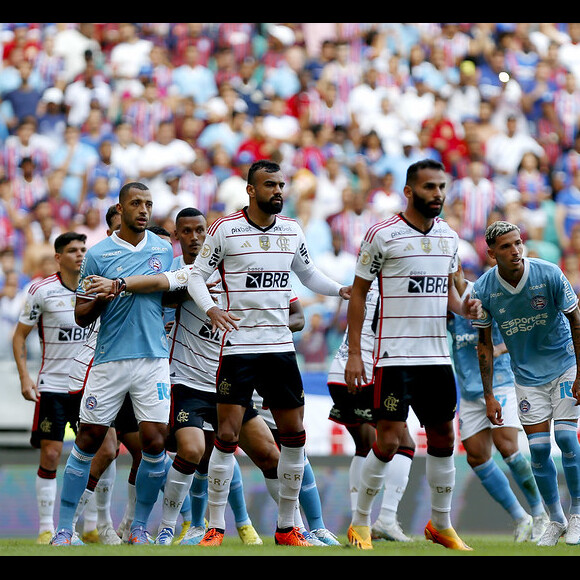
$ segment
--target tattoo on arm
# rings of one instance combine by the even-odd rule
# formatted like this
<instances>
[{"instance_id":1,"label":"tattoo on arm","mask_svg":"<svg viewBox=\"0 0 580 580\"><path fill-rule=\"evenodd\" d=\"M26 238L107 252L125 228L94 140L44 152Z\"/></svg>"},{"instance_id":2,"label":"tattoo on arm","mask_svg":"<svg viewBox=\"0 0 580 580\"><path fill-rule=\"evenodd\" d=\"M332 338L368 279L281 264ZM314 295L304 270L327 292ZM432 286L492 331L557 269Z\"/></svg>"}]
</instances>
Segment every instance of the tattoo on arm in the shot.
<instances>
[{"instance_id":1,"label":"tattoo on arm","mask_svg":"<svg viewBox=\"0 0 580 580\"><path fill-rule=\"evenodd\" d=\"M493 395L493 383L492 379L493 373L493 345L491 342L491 332L487 333L485 329L480 329L479 334L478 357L483 386L484 396L489 395Z\"/></svg>"}]
</instances>

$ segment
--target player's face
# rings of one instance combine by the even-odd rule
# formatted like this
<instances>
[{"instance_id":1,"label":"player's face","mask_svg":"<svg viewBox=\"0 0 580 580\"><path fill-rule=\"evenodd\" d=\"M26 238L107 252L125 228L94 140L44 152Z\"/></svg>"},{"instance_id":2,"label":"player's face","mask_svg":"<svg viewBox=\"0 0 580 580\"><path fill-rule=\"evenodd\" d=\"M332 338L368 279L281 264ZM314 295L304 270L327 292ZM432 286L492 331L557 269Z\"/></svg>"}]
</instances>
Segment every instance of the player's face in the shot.
<instances>
[{"instance_id":1,"label":"player's face","mask_svg":"<svg viewBox=\"0 0 580 580\"><path fill-rule=\"evenodd\" d=\"M181 217L176 224L175 235L181 246L183 254L195 258L198 254L205 240L207 229L207 223L205 217L201 216Z\"/></svg>"},{"instance_id":2,"label":"player's face","mask_svg":"<svg viewBox=\"0 0 580 580\"><path fill-rule=\"evenodd\" d=\"M153 204L150 190L131 189L127 197L120 206L120 211L122 218L122 223L131 230L137 233L145 232L151 216Z\"/></svg>"},{"instance_id":3,"label":"player's face","mask_svg":"<svg viewBox=\"0 0 580 580\"><path fill-rule=\"evenodd\" d=\"M67 273L76 274L80 273L81 267L86 251L86 243L79 240L73 240L63 248L62 253L56 254L56 258L60 266L60 270Z\"/></svg>"},{"instance_id":4,"label":"player's face","mask_svg":"<svg viewBox=\"0 0 580 580\"><path fill-rule=\"evenodd\" d=\"M446 195L445 191L447 180L444 172L440 170L430 169L421 169L417 174L414 186L405 185L405 194L410 200L415 210L426 218L431 219L441 214Z\"/></svg>"},{"instance_id":5,"label":"player's face","mask_svg":"<svg viewBox=\"0 0 580 580\"><path fill-rule=\"evenodd\" d=\"M515 230L498 237L492 247L488 249L489 255L496 260L498 267L501 271L517 271L523 268L522 255L523 257L524 245L519 232Z\"/></svg>"},{"instance_id":6,"label":"player's face","mask_svg":"<svg viewBox=\"0 0 580 580\"><path fill-rule=\"evenodd\" d=\"M283 207L283 190L285 183L281 172L268 172L264 170L259 170L254 176L255 184L247 186L250 197L255 197L255 201L260 210L267 214L272 215L280 213Z\"/></svg>"}]
</instances>

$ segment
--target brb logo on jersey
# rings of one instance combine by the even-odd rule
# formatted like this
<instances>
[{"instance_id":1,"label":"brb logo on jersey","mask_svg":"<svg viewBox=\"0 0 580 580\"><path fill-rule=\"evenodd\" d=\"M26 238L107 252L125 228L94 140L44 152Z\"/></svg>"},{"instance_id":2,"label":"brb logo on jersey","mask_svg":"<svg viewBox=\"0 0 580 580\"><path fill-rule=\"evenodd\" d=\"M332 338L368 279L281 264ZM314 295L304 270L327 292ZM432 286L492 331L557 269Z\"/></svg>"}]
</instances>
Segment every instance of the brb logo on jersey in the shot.
<instances>
[{"instance_id":1,"label":"brb logo on jersey","mask_svg":"<svg viewBox=\"0 0 580 580\"><path fill-rule=\"evenodd\" d=\"M71 328L60 328L58 332L58 338L59 342L85 342L90 332L90 328L73 327Z\"/></svg>"},{"instance_id":2,"label":"brb logo on jersey","mask_svg":"<svg viewBox=\"0 0 580 580\"><path fill-rule=\"evenodd\" d=\"M288 287L289 281L289 272L257 272L255 273L249 273L246 278L246 288L260 289L263 288L284 288Z\"/></svg>"},{"instance_id":3,"label":"brb logo on jersey","mask_svg":"<svg viewBox=\"0 0 580 580\"><path fill-rule=\"evenodd\" d=\"M409 278L408 293L427 294L446 294L448 287L448 276L412 276Z\"/></svg>"}]
</instances>

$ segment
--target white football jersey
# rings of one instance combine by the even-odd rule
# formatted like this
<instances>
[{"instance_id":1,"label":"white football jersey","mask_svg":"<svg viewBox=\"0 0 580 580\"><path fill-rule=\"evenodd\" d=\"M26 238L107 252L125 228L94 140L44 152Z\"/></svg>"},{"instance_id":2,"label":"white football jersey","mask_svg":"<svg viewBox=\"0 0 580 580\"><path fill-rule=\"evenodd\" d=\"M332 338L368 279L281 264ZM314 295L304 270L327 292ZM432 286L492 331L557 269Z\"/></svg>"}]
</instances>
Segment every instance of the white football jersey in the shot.
<instances>
[{"instance_id":1,"label":"white football jersey","mask_svg":"<svg viewBox=\"0 0 580 580\"><path fill-rule=\"evenodd\" d=\"M361 333L361 355L369 385L373 380L375 336L375 331L378 318L378 310L379 290L377 278L375 278L368 291L365 304L365 316L363 322ZM346 385L344 374L346 365L348 358L348 329L344 335L343 340L336 353L330 365L327 381L328 384Z\"/></svg>"},{"instance_id":2,"label":"white football jersey","mask_svg":"<svg viewBox=\"0 0 580 580\"><path fill-rule=\"evenodd\" d=\"M72 362L89 334L89 329L80 327L76 323L74 314L76 298L74 290L68 289L62 282L58 272L40 281L31 285L27 293L24 306L19 319L21 323L30 326L37 325L40 339L42 358L37 381L37 385L40 392L58 392L67 393L69 389L68 385L69 369Z\"/></svg>"},{"instance_id":3,"label":"white football jersey","mask_svg":"<svg viewBox=\"0 0 580 580\"><path fill-rule=\"evenodd\" d=\"M75 393L83 390L85 385L88 373L93 362L100 323L100 317L93 324L88 327L89 335L86 341L81 347L69 368L69 392Z\"/></svg>"},{"instance_id":4,"label":"white football jersey","mask_svg":"<svg viewBox=\"0 0 580 580\"><path fill-rule=\"evenodd\" d=\"M215 384L221 345L221 331L212 332L212 325L207 316L197 305L193 299L188 299L180 304L175 311L175 321L169 336L170 358L170 375L172 384L181 384L202 391L215 392L216 388ZM179 256L174 261L172 269L177 269L184 266L183 257ZM207 282L219 280L219 274L216 270ZM220 307L221 305L221 294L216 294ZM214 290L221 291L221 285L217 285Z\"/></svg>"},{"instance_id":5,"label":"white football jersey","mask_svg":"<svg viewBox=\"0 0 580 580\"><path fill-rule=\"evenodd\" d=\"M194 264L194 269L198 270L206 277L218 269L224 291L223 308L240 317L237 330L226 333L222 339L222 354L269 352L286 352L295 350L292 334L289 328L289 305L291 297L291 287L290 272L306 272L315 268L310 258L303 231L296 220L278 215L271 227L261 228L250 221L244 211L240 210L215 222L209 227L204 245Z\"/></svg>"},{"instance_id":6,"label":"white football jersey","mask_svg":"<svg viewBox=\"0 0 580 580\"><path fill-rule=\"evenodd\" d=\"M356 275L369 281L378 276L379 289L381 297L375 349L376 366L451 364L447 334L448 276L457 269L458 236L442 218L435 218L432 228L425 234L412 226L399 214L381 222L369 229L362 243L357 262Z\"/></svg>"}]
</instances>

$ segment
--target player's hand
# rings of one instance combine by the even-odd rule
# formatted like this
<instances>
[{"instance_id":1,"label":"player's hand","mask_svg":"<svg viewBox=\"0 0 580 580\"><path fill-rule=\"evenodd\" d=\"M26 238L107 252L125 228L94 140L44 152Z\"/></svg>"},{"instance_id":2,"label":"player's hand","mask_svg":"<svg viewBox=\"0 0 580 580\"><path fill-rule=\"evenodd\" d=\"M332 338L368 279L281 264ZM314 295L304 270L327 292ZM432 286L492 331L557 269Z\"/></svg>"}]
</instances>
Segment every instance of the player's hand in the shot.
<instances>
[{"instance_id":1,"label":"player's hand","mask_svg":"<svg viewBox=\"0 0 580 580\"><path fill-rule=\"evenodd\" d=\"M22 395L25 400L31 401L37 403L39 395L37 385L29 376L21 382L21 391Z\"/></svg>"},{"instance_id":2,"label":"player's hand","mask_svg":"<svg viewBox=\"0 0 580 580\"><path fill-rule=\"evenodd\" d=\"M462 303L462 316L467 319L478 319L482 317L483 311L482 304L480 300L471 298L470 294L467 294Z\"/></svg>"},{"instance_id":3,"label":"player's hand","mask_svg":"<svg viewBox=\"0 0 580 580\"><path fill-rule=\"evenodd\" d=\"M348 392L354 394L368 382L367 379L365 370L361 355L349 354L345 368L345 372L344 374Z\"/></svg>"},{"instance_id":4,"label":"player's hand","mask_svg":"<svg viewBox=\"0 0 580 580\"><path fill-rule=\"evenodd\" d=\"M500 403L494 397L486 398L486 414L491 423L499 426L503 425L502 408Z\"/></svg>"},{"instance_id":5,"label":"player's hand","mask_svg":"<svg viewBox=\"0 0 580 580\"><path fill-rule=\"evenodd\" d=\"M345 300L349 300L351 296L352 289L352 285L348 285L350 286L342 287L339 291L339 296Z\"/></svg>"},{"instance_id":6,"label":"player's hand","mask_svg":"<svg viewBox=\"0 0 580 580\"><path fill-rule=\"evenodd\" d=\"M207 312L208 315L212 324L212 331L220 330L226 332L239 329L236 323L241 318L231 313L232 312L225 311L216 306L211 308Z\"/></svg>"},{"instance_id":7,"label":"player's hand","mask_svg":"<svg viewBox=\"0 0 580 580\"><path fill-rule=\"evenodd\" d=\"M576 406L580 405L580 376L578 377L577 377L572 386L572 394L573 396L576 400L575 406Z\"/></svg>"},{"instance_id":8,"label":"player's hand","mask_svg":"<svg viewBox=\"0 0 580 580\"><path fill-rule=\"evenodd\" d=\"M103 300L110 300L116 296L119 292L119 288L118 281L95 275L86 277L83 283L83 287L87 294L92 294L96 296L96 298Z\"/></svg>"}]
</instances>

